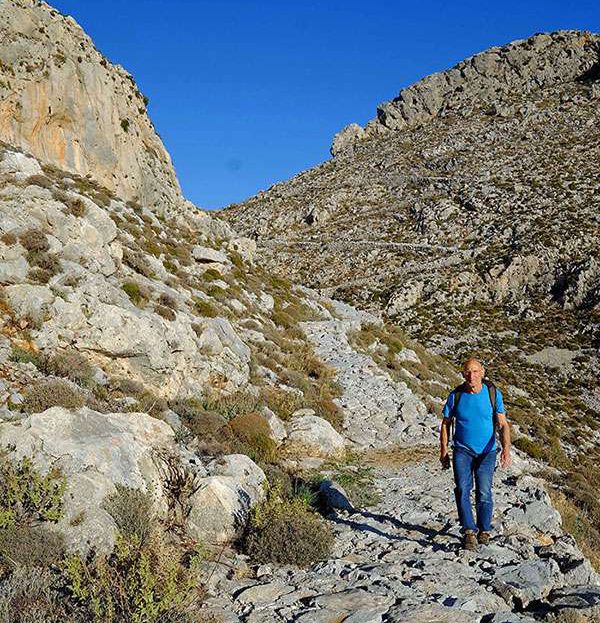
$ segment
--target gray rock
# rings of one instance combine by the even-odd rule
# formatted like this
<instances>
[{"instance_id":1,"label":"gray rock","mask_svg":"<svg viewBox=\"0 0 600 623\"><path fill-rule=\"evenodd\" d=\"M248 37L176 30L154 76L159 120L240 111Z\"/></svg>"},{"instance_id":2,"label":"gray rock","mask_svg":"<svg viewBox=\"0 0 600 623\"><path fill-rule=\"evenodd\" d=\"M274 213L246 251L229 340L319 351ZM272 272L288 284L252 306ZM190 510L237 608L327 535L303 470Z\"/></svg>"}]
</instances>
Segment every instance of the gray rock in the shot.
<instances>
[{"instance_id":1,"label":"gray rock","mask_svg":"<svg viewBox=\"0 0 600 623\"><path fill-rule=\"evenodd\" d=\"M223 264L228 263L228 259L225 253L216 250L212 248L204 247L197 245L192 248L192 254L195 260L202 263L212 263Z\"/></svg>"},{"instance_id":2,"label":"gray rock","mask_svg":"<svg viewBox=\"0 0 600 623\"><path fill-rule=\"evenodd\" d=\"M230 541L240 535L247 522L251 506L264 496L262 484L265 480L264 472L246 455L230 455L208 466L210 476L197 479L195 491L190 498L190 510L186 524L186 530L191 537L201 541L213 543L222 543Z\"/></svg>"},{"instance_id":3,"label":"gray rock","mask_svg":"<svg viewBox=\"0 0 600 623\"><path fill-rule=\"evenodd\" d=\"M64 499L64 517L56 527L64 534L68 549L85 553L91 548L104 552L111 551L114 541L114 521L102 507L105 497L115 491L115 484L152 491L155 498L157 511L162 513L167 509L162 479L154 454L155 450L171 446L173 434L168 425L145 414L138 413L118 414L101 414L86 408L75 411L54 407L41 413L32 415L17 423L0 423L0 444L14 446L14 458L29 456L41 471L46 472L52 468L60 468L66 479L67 487Z\"/></svg>"},{"instance_id":4,"label":"gray rock","mask_svg":"<svg viewBox=\"0 0 600 623\"><path fill-rule=\"evenodd\" d=\"M290 593L294 590L293 586L283 584L276 582L265 584L260 584L244 589L236 598L239 602L251 604L255 606L267 605L276 601L282 596Z\"/></svg>"},{"instance_id":5,"label":"gray rock","mask_svg":"<svg viewBox=\"0 0 600 623\"><path fill-rule=\"evenodd\" d=\"M286 453L293 456L334 457L343 455L345 448L345 440L326 420L314 415L293 416L287 426L288 435L284 443L284 449Z\"/></svg>"},{"instance_id":6,"label":"gray rock","mask_svg":"<svg viewBox=\"0 0 600 623\"><path fill-rule=\"evenodd\" d=\"M493 582L493 587L505 600L510 605L517 604L525 608L531 601L542 599L547 596L560 580L560 570L557 563L553 560L533 560L499 569Z\"/></svg>"}]
</instances>

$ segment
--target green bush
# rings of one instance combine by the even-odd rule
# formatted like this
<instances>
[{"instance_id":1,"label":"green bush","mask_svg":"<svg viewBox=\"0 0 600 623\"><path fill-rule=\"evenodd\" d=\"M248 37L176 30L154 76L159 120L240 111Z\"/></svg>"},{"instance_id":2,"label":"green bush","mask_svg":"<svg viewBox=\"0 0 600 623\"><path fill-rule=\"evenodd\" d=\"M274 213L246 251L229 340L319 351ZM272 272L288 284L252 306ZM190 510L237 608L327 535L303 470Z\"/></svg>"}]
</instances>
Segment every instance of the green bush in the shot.
<instances>
[{"instance_id":1,"label":"green bush","mask_svg":"<svg viewBox=\"0 0 600 623\"><path fill-rule=\"evenodd\" d=\"M266 500L256 505L252 511L248 529L243 544L245 552L257 563L292 564L303 567L330 556L334 540L331 528L320 516L310 509L304 501L298 498L284 499L276 488L269 488Z\"/></svg>"},{"instance_id":2,"label":"green bush","mask_svg":"<svg viewBox=\"0 0 600 623\"><path fill-rule=\"evenodd\" d=\"M537 442L525 436L521 436L513 440L513 445L517 448L528 454L535 459L542 459L544 456L544 451L542 446Z\"/></svg>"},{"instance_id":3,"label":"green bush","mask_svg":"<svg viewBox=\"0 0 600 623\"><path fill-rule=\"evenodd\" d=\"M192 616L198 606L198 556L193 556L186 565L176 550L165 546L162 542L154 541L146 546L140 547L139 541L118 535L114 551L109 557L97 557L92 563L74 555L66 560L67 589L72 598L86 611L89 620L98 623L160 623L170 621L185 623L194 621Z\"/></svg>"},{"instance_id":4,"label":"green bush","mask_svg":"<svg viewBox=\"0 0 600 623\"><path fill-rule=\"evenodd\" d=\"M91 385L94 372L93 368L88 361L82 354L75 350L65 350L56 353L48 359L46 366L47 372L56 376L66 377L82 386L87 386Z\"/></svg>"},{"instance_id":5,"label":"green bush","mask_svg":"<svg viewBox=\"0 0 600 623\"><path fill-rule=\"evenodd\" d=\"M143 288L137 283L132 281L127 281L122 284L122 288L129 298L134 305L139 306L143 303L148 299L147 295Z\"/></svg>"},{"instance_id":6,"label":"green bush","mask_svg":"<svg viewBox=\"0 0 600 623\"><path fill-rule=\"evenodd\" d=\"M7 455L0 455L0 528L8 528L20 524L43 521L58 521L62 515L62 500L66 485L65 480L57 470L52 470L44 476L34 467L30 458L24 457L17 463L13 463Z\"/></svg>"},{"instance_id":7,"label":"green bush","mask_svg":"<svg viewBox=\"0 0 600 623\"><path fill-rule=\"evenodd\" d=\"M9 360L18 363L32 363L39 369L43 369L45 365L45 358L41 353L18 347L13 345L11 354Z\"/></svg>"},{"instance_id":8,"label":"green bush","mask_svg":"<svg viewBox=\"0 0 600 623\"><path fill-rule=\"evenodd\" d=\"M219 315L218 309L210 302L195 296L193 306L194 304L194 311L198 316L213 318Z\"/></svg>"},{"instance_id":9,"label":"green bush","mask_svg":"<svg viewBox=\"0 0 600 623\"><path fill-rule=\"evenodd\" d=\"M105 509L113 518L118 529L123 536L130 540L134 539L143 546L149 543L153 533L155 523L152 494L148 491L144 491L122 485L116 484L116 491L107 497L103 505Z\"/></svg>"},{"instance_id":10,"label":"green bush","mask_svg":"<svg viewBox=\"0 0 600 623\"><path fill-rule=\"evenodd\" d=\"M50 380L48 381L40 381L33 384L26 393L22 408L27 413L39 413L51 407L58 406L70 409L77 409L83 406L85 402L84 396L78 388L67 381L59 380Z\"/></svg>"}]
</instances>

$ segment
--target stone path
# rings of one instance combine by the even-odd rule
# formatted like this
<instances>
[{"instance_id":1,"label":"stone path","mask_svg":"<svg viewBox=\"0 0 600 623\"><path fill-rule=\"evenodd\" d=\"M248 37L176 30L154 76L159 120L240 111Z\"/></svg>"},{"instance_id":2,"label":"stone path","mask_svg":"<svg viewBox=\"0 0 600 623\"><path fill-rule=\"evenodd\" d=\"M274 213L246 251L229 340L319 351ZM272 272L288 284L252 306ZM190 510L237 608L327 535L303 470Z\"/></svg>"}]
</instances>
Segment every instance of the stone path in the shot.
<instances>
[{"instance_id":1,"label":"stone path","mask_svg":"<svg viewBox=\"0 0 600 623\"><path fill-rule=\"evenodd\" d=\"M433 456L403 467L378 467L376 484L382 495L382 501L375 507L331 514L329 520L336 533L335 557L306 570L289 567L251 566L249 576L240 580L226 567L214 575L221 579L207 605L227 623L392 623L407 622L524 623L536 620L567 621L566 605L577 606L576 612L590 617L580 621L592 621L591 612L600 613L600 588L597 576L577 548L573 539L561 532L559 514L553 509L540 481L527 473L528 463L517 456L510 470L497 471L495 493L495 534L489 546L480 546L476 553L460 549L456 514L453 503L451 474L440 470Z\"/></svg>"},{"instance_id":2,"label":"stone path","mask_svg":"<svg viewBox=\"0 0 600 623\"><path fill-rule=\"evenodd\" d=\"M303 328L308 338L313 344L316 352L321 359L336 370L336 379L343 390L343 395L336 401L345 413L343 435L359 448L384 447L401 441L412 444L431 443L437 435L438 419L429 414L423 404L410 390L405 383L395 381L369 357L353 349L348 341L347 332L369 322L375 322L376 318L364 312L360 312L336 302L336 310L343 319L303 323Z\"/></svg>"}]
</instances>

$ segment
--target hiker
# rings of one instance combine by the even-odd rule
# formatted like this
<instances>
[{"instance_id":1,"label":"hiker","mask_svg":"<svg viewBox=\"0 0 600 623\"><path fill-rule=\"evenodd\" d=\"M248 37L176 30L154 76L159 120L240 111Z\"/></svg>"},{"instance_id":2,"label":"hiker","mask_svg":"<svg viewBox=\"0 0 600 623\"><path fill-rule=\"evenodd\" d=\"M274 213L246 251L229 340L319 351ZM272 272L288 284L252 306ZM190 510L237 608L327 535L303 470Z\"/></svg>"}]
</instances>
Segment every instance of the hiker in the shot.
<instances>
[{"instance_id":1,"label":"hiker","mask_svg":"<svg viewBox=\"0 0 600 623\"><path fill-rule=\"evenodd\" d=\"M465 549L475 550L477 543L487 545L490 540L491 523L493 508L492 483L497 457L496 431L499 432L501 444L500 464L504 469L511 464L509 424L506 417L502 394L491 382L485 379L485 369L479 360L472 358L463 363L464 383L450 393L443 410L443 418L440 430L440 460L443 469L448 469L451 464L448 447L453 427L454 429L452 464L455 484L455 496ZM470 498L473 485L475 480L477 522L474 521Z\"/></svg>"}]
</instances>

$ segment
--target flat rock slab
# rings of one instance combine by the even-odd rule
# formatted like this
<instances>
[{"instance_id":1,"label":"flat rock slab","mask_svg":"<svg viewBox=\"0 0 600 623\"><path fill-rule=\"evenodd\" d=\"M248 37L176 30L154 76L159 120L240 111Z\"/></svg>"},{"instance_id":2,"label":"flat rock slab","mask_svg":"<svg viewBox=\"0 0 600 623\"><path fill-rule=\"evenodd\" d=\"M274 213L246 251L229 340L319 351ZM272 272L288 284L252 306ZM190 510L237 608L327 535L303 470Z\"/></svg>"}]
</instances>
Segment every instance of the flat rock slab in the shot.
<instances>
[{"instance_id":1,"label":"flat rock slab","mask_svg":"<svg viewBox=\"0 0 600 623\"><path fill-rule=\"evenodd\" d=\"M557 563L553 560L541 560L537 559L517 565L512 565L499 570L492 584L501 596L510 604L514 601L518 605L524 607L534 600L538 600L547 596L560 579L560 571Z\"/></svg>"},{"instance_id":2,"label":"flat rock slab","mask_svg":"<svg viewBox=\"0 0 600 623\"><path fill-rule=\"evenodd\" d=\"M426 605L412 608L397 607L390 610L387 614L386 621L389 623L480 623L481 616L453 608L436 605Z\"/></svg>"},{"instance_id":3,"label":"flat rock slab","mask_svg":"<svg viewBox=\"0 0 600 623\"><path fill-rule=\"evenodd\" d=\"M242 603L249 603L255 605L260 605L269 604L274 602L284 595L291 593L295 590L294 586L283 584L276 582L270 582L272 583L256 585L243 590L237 597L237 600Z\"/></svg>"}]
</instances>

